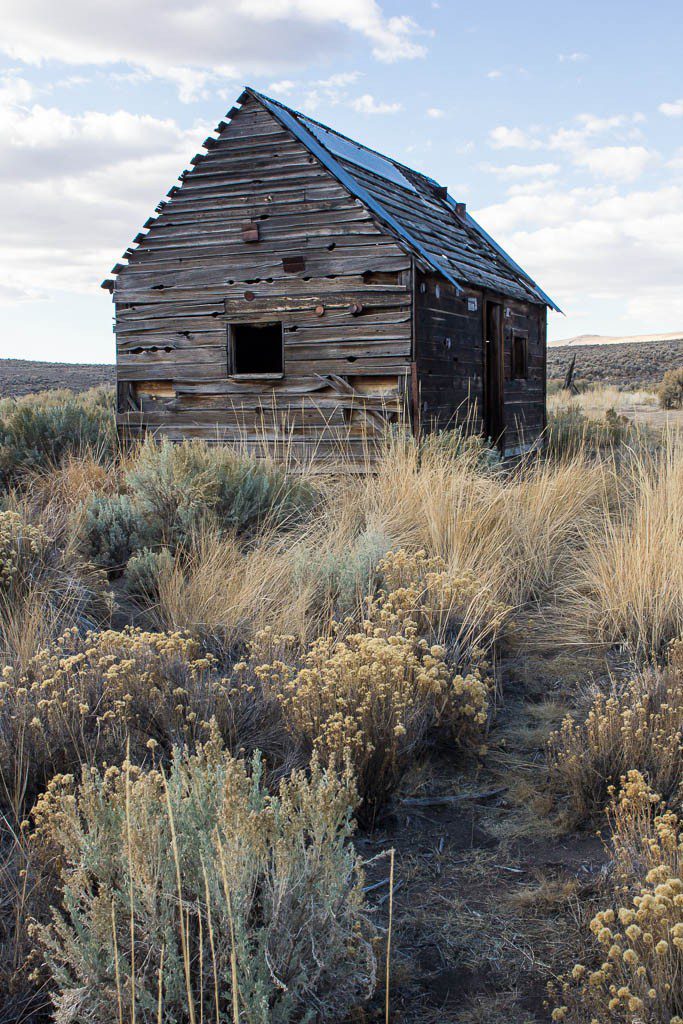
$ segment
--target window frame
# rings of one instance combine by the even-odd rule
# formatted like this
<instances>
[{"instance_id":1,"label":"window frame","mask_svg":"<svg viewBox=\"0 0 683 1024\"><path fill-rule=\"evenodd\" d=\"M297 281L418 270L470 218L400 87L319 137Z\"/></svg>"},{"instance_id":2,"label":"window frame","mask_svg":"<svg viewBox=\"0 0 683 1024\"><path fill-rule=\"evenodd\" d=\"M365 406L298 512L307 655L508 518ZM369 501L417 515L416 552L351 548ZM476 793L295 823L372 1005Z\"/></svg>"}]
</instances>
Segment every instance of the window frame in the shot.
<instances>
[{"instance_id":1,"label":"window frame","mask_svg":"<svg viewBox=\"0 0 683 1024\"><path fill-rule=\"evenodd\" d=\"M528 331L514 329L511 335L510 364L510 380L515 381L528 380L529 376L529 340ZM523 373L516 372L515 344L517 340L521 341L523 345Z\"/></svg>"},{"instance_id":2,"label":"window frame","mask_svg":"<svg viewBox=\"0 0 683 1024\"><path fill-rule=\"evenodd\" d=\"M285 372L284 325L282 320L267 319L262 321L236 321L227 323L227 339L226 343L227 365L227 377L239 381L249 381L280 380L284 378ZM251 327L256 328L279 325L280 333L281 370L272 372L237 372L235 368L236 358L235 329L241 327Z\"/></svg>"}]
</instances>

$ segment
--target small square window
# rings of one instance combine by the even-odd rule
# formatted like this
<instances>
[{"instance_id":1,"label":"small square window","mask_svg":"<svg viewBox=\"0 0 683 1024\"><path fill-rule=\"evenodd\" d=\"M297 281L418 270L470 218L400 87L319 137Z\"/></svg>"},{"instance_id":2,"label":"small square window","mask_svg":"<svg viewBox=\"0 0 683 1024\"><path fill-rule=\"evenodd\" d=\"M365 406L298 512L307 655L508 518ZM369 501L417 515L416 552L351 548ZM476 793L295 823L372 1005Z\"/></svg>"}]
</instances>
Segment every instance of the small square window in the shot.
<instances>
[{"instance_id":1,"label":"small square window","mask_svg":"<svg viewBox=\"0 0 683 1024\"><path fill-rule=\"evenodd\" d=\"M277 378L283 377L283 331L281 322L230 324L228 328L228 373L233 376Z\"/></svg>"},{"instance_id":2,"label":"small square window","mask_svg":"<svg viewBox=\"0 0 683 1024\"><path fill-rule=\"evenodd\" d=\"M526 335L518 334L513 334L512 341L511 364L511 375L512 379L527 379L528 375L528 340Z\"/></svg>"}]
</instances>

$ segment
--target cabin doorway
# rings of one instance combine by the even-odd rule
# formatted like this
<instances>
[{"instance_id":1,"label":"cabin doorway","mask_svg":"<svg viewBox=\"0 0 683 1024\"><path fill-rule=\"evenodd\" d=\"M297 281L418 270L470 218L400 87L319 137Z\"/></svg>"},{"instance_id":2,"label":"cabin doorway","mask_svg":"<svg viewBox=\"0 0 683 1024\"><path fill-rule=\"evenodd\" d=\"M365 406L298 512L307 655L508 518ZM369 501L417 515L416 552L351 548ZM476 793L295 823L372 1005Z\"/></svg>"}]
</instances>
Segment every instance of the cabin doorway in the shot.
<instances>
[{"instance_id":1,"label":"cabin doorway","mask_svg":"<svg viewBox=\"0 0 683 1024\"><path fill-rule=\"evenodd\" d=\"M484 426L487 436L502 449L504 443L504 357L503 334L503 309L499 303L485 301L484 308Z\"/></svg>"}]
</instances>

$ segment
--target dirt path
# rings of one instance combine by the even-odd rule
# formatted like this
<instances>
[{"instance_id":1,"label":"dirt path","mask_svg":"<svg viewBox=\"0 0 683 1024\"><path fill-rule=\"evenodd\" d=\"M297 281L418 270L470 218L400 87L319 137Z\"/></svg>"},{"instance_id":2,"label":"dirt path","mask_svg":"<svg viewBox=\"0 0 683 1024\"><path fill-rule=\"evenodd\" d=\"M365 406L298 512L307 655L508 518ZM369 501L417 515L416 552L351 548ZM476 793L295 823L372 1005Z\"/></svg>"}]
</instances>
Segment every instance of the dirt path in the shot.
<instances>
[{"instance_id":1,"label":"dirt path","mask_svg":"<svg viewBox=\"0 0 683 1024\"><path fill-rule=\"evenodd\" d=\"M479 770L443 759L417 769L410 781L410 797L399 802L383 829L358 841L363 856L370 857L393 846L396 850L394 905L395 922L391 1021L409 1024L536 1024L550 1020L544 1003L547 982L573 963L580 946L580 923L588 912L607 856L595 832L567 833L552 815L547 790L545 742L566 711L563 699L534 699L515 681L507 678L508 692L489 738L489 749ZM387 878L387 861L381 861L370 869L370 883ZM388 892L385 884L371 893L386 915ZM378 1001L372 1020L381 1020L384 1010Z\"/></svg>"}]
</instances>

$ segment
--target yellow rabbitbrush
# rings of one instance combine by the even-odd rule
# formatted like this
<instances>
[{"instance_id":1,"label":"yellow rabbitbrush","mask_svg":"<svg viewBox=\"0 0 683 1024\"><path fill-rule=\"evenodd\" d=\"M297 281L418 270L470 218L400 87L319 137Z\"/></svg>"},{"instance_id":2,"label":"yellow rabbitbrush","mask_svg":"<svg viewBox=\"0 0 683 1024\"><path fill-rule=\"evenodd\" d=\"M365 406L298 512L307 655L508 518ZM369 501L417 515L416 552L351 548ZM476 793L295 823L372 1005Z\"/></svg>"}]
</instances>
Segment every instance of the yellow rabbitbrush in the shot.
<instances>
[{"instance_id":1,"label":"yellow rabbitbrush","mask_svg":"<svg viewBox=\"0 0 683 1024\"><path fill-rule=\"evenodd\" d=\"M299 665L288 665L280 661L257 667L257 676L274 688L283 707L285 726L309 748L318 752L325 762L341 766L347 760L352 764L363 801L363 815L371 817L395 787L411 759L441 732L461 745L482 736L487 720L489 686L480 656L463 675L448 660L446 648L425 638L420 632L432 630L456 609L456 594L441 563L420 553L415 559L413 582L368 600L366 615L359 629L349 621L337 624L331 633L310 643ZM407 559L404 551L379 562L378 572L395 583ZM466 583L463 579L460 599L466 596Z\"/></svg>"},{"instance_id":2,"label":"yellow rabbitbrush","mask_svg":"<svg viewBox=\"0 0 683 1024\"><path fill-rule=\"evenodd\" d=\"M658 794L652 793L641 774L632 770L621 782L620 796L613 793L608 815L612 827L616 876L625 904L597 912L591 922L593 965L577 964L551 993L561 1004L554 1009L551 1019L579 1024L608 1021L618 1024L683 1024L683 989L680 981L683 970L683 822L663 805Z\"/></svg>"}]
</instances>

